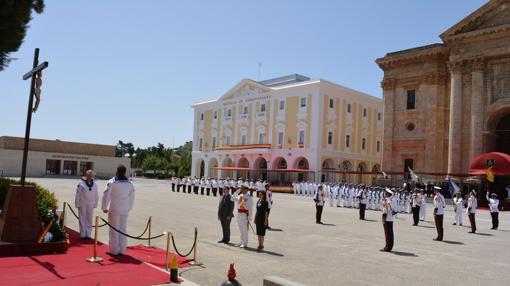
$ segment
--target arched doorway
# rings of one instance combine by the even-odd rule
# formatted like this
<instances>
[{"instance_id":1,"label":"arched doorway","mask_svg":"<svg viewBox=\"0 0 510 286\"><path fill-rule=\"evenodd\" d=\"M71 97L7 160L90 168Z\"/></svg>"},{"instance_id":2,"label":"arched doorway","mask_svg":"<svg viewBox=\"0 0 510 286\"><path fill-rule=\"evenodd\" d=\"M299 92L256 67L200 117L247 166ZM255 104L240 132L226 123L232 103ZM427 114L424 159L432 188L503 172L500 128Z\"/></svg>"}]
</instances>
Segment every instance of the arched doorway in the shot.
<instances>
[{"instance_id":1,"label":"arched doorway","mask_svg":"<svg viewBox=\"0 0 510 286\"><path fill-rule=\"evenodd\" d=\"M239 159L237 163L237 167L242 168L249 168L249 162L247 158L243 157ZM237 173L236 177L238 178L249 179L249 171L239 170L235 173Z\"/></svg>"},{"instance_id":2,"label":"arched doorway","mask_svg":"<svg viewBox=\"0 0 510 286\"><path fill-rule=\"evenodd\" d=\"M267 180L267 162L265 158L261 157L260 157L255 160L254 168L258 170L256 174L256 178L259 179L263 180Z\"/></svg>"},{"instance_id":3,"label":"arched doorway","mask_svg":"<svg viewBox=\"0 0 510 286\"><path fill-rule=\"evenodd\" d=\"M221 173L221 177L224 178L233 178L233 171L231 170L222 170ZM224 159L222 163L222 167L233 167L233 162L231 158L228 157Z\"/></svg>"},{"instance_id":4,"label":"arched doorway","mask_svg":"<svg viewBox=\"0 0 510 286\"><path fill-rule=\"evenodd\" d=\"M197 178L203 178L201 177L205 176L205 163L203 159L198 159L196 165L196 166L197 169L195 173Z\"/></svg>"},{"instance_id":5,"label":"arched doorway","mask_svg":"<svg viewBox=\"0 0 510 286\"><path fill-rule=\"evenodd\" d=\"M218 178L218 172L220 172L216 169L214 168L218 167L218 162L216 158L211 158L208 163L209 173L209 177L214 178Z\"/></svg>"},{"instance_id":6,"label":"arched doorway","mask_svg":"<svg viewBox=\"0 0 510 286\"><path fill-rule=\"evenodd\" d=\"M496 127L495 134L495 152L500 152L508 154L510 154L510 113L509 113L500 119Z\"/></svg>"},{"instance_id":7,"label":"arched doorway","mask_svg":"<svg viewBox=\"0 0 510 286\"><path fill-rule=\"evenodd\" d=\"M332 182L336 180L336 174L328 171L334 171L335 169L335 164L333 160L333 159L330 158L323 160L322 167L321 182Z\"/></svg>"},{"instance_id":8,"label":"arched doorway","mask_svg":"<svg viewBox=\"0 0 510 286\"><path fill-rule=\"evenodd\" d=\"M308 160L304 157L300 157L296 159L294 164L294 168L299 169L309 170L309 165ZM297 174L297 181L301 182L302 181L307 181L309 180L308 175L308 173L300 172L298 173Z\"/></svg>"},{"instance_id":9,"label":"arched doorway","mask_svg":"<svg viewBox=\"0 0 510 286\"><path fill-rule=\"evenodd\" d=\"M363 173L368 171L368 167L367 167L366 163L362 162L360 163L359 163L357 168L357 172L362 172L357 174L357 183L360 184L364 183L363 180Z\"/></svg>"},{"instance_id":10,"label":"arched doorway","mask_svg":"<svg viewBox=\"0 0 510 286\"><path fill-rule=\"evenodd\" d=\"M381 168L379 164L375 164L372 168L372 172L380 173L381 172ZM373 185L374 183L375 185L376 181L378 175L377 174L373 174L371 177L371 181Z\"/></svg>"},{"instance_id":11,"label":"arched doorway","mask_svg":"<svg viewBox=\"0 0 510 286\"><path fill-rule=\"evenodd\" d=\"M340 166L341 170L348 172L346 171L352 171L352 164L350 161L346 160L345 161L344 160ZM351 175L349 174L343 173L342 176L342 182L346 183L350 183L351 179Z\"/></svg>"},{"instance_id":12,"label":"arched doorway","mask_svg":"<svg viewBox=\"0 0 510 286\"><path fill-rule=\"evenodd\" d=\"M274 172L276 173L272 173L270 179L272 184L273 183L274 183L278 185L284 184L288 181L287 177L288 177L286 172ZM277 157L273 162L273 169L276 170L282 170L287 169L287 164L286 160L282 157Z\"/></svg>"}]
</instances>

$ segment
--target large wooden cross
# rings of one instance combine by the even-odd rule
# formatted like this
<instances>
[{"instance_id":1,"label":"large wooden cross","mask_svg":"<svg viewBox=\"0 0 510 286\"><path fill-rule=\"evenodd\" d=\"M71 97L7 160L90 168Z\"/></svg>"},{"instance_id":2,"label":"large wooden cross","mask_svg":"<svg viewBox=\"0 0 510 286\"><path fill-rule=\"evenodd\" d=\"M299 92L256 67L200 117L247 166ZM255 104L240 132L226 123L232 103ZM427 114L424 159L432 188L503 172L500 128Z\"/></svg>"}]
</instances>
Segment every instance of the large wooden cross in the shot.
<instances>
[{"instance_id":1,"label":"large wooden cross","mask_svg":"<svg viewBox=\"0 0 510 286\"><path fill-rule=\"evenodd\" d=\"M42 83L41 78L41 71L48 67L48 62L46 61L40 64L39 63L39 48L36 48L34 54L33 69L28 72L23 76L23 80L31 79L30 91L26 125L26 129L24 141L24 146L22 166L21 179L21 185L24 186L25 184L26 172L30 133L32 114L36 110L39 103L40 87ZM36 107L33 107L34 94L37 96Z\"/></svg>"}]
</instances>

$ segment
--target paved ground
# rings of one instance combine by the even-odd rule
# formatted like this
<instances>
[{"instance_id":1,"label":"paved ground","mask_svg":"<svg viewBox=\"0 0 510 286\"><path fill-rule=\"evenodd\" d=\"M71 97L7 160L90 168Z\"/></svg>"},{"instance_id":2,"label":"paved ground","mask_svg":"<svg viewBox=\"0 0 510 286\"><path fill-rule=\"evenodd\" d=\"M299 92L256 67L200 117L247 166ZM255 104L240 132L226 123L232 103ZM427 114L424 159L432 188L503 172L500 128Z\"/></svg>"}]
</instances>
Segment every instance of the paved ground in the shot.
<instances>
[{"instance_id":1,"label":"paved ground","mask_svg":"<svg viewBox=\"0 0 510 286\"><path fill-rule=\"evenodd\" d=\"M477 213L478 235L468 234L468 222L465 216L465 227L452 226L453 216L452 206L448 207L445 216L445 242L431 241L435 234L430 203L427 212L427 222L413 228L410 215L399 215L395 223L395 253L386 253L377 251L384 245L383 231L379 212L367 211L367 221L358 221L357 210L325 207L323 217L326 225L316 225L314 221L314 206L311 198L282 194L274 194L275 205L270 217L270 225L276 230L266 233L266 254L216 243L222 230L216 218L218 198L171 192L167 181L135 179L137 189L135 207L129 218L129 233L137 234L142 231L149 216L153 217L153 235L169 230L176 236L177 246L185 252L191 247L194 227L199 227L199 239L198 256L205 266L188 268L181 271L182 276L200 285L218 285L225 280L229 264L235 262L239 281L246 285L262 285L263 276L275 275L308 285L508 285L510 276L510 213L500 213L500 230L490 230L490 215L486 210ZM29 179L41 184L57 194L60 201L73 202L76 180L60 179ZM232 223L232 241L237 244L239 235L237 225ZM100 232L100 240L107 242L107 230L103 227ZM76 229L77 223L74 218L68 217L68 225ZM256 247L256 238L250 233L250 247ZM153 244L164 248L165 239L159 239ZM106 181L99 181L100 190L104 188ZM129 244L136 244L140 242L130 240Z\"/></svg>"}]
</instances>

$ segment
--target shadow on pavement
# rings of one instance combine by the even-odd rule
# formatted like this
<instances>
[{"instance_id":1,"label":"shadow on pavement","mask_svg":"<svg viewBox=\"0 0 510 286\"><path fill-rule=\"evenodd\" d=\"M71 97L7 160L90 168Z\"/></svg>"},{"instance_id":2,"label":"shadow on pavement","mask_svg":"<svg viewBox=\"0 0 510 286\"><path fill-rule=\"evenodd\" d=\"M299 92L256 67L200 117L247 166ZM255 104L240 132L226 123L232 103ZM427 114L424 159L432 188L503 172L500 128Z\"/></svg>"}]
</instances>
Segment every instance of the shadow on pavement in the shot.
<instances>
[{"instance_id":1,"label":"shadow on pavement","mask_svg":"<svg viewBox=\"0 0 510 286\"><path fill-rule=\"evenodd\" d=\"M267 230L267 231L282 232L284 231L281 229L274 228L270 228L265 230Z\"/></svg>"},{"instance_id":2,"label":"shadow on pavement","mask_svg":"<svg viewBox=\"0 0 510 286\"><path fill-rule=\"evenodd\" d=\"M493 236L493 234L483 233L477 233L479 232L475 233L478 235L485 236Z\"/></svg>"},{"instance_id":3,"label":"shadow on pavement","mask_svg":"<svg viewBox=\"0 0 510 286\"><path fill-rule=\"evenodd\" d=\"M265 250L259 251L258 250L254 248L246 247L245 250L248 251L253 252L257 252L263 254L267 254L275 256L281 257L285 256L283 254L270 251Z\"/></svg>"},{"instance_id":4,"label":"shadow on pavement","mask_svg":"<svg viewBox=\"0 0 510 286\"><path fill-rule=\"evenodd\" d=\"M449 244L460 245L464 245L464 243L462 242L455 241L451 241L443 240L442 242Z\"/></svg>"},{"instance_id":5,"label":"shadow on pavement","mask_svg":"<svg viewBox=\"0 0 510 286\"><path fill-rule=\"evenodd\" d=\"M416 257L417 257L419 256L414 253L408 252L396 251L393 251L389 252L389 253L399 256Z\"/></svg>"},{"instance_id":6,"label":"shadow on pavement","mask_svg":"<svg viewBox=\"0 0 510 286\"><path fill-rule=\"evenodd\" d=\"M436 227L432 226L418 225L418 227L427 228L433 229Z\"/></svg>"},{"instance_id":7,"label":"shadow on pavement","mask_svg":"<svg viewBox=\"0 0 510 286\"><path fill-rule=\"evenodd\" d=\"M334 224L326 223L322 223L322 225L327 226L337 226Z\"/></svg>"}]
</instances>

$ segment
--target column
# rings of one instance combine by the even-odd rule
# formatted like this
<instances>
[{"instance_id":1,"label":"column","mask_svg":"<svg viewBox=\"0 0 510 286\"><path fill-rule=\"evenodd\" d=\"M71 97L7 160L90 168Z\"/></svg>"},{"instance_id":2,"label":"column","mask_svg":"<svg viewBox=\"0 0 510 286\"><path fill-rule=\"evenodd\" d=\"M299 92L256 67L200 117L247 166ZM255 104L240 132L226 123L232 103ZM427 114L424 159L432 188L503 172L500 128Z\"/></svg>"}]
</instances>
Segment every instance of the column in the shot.
<instances>
[{"instance_id":1,"label":"column","mask_svg":"<svg viewBox=\"0 0 510 286\"><path fill-rule=\"evenodd\" d=\"M449 114L449 130L448 161L448 173L461 173L461 164L462 156L461 158L462 114L462 63L459 62L449 63L449 65L451 76L450 107Z\"/></svg>"},{"instance_id":2,"label":"column","mask_svg":"<svg viewBox=\"0 0 510 286\"><path fill-rule=\"evenodd\" d=\"M483 128L484 90L483 71L484 73L485 61L482 59L478 59L472 62L471 103L471 119L470 126L471 124L470 143L470 162L476 157L483 153Z\"/></svg>"},{"instance_id":3,"label":"column","mask_svg":"<svg viewBox=\"0 0 510 286\"><path fill-rule=\"evenodd\" d=\"M393 131L394 125L393 123L394 113L395 81L396 80L390 79L384 79L381 85L383 89L383 96L384 100L383 107L383 127L382 154L382 163L381 170L387 172L395 171L392 168L393 157L392 150ZM395 160L399 160L401 158L395 158Z\"/></svg>"}]
</instances>

